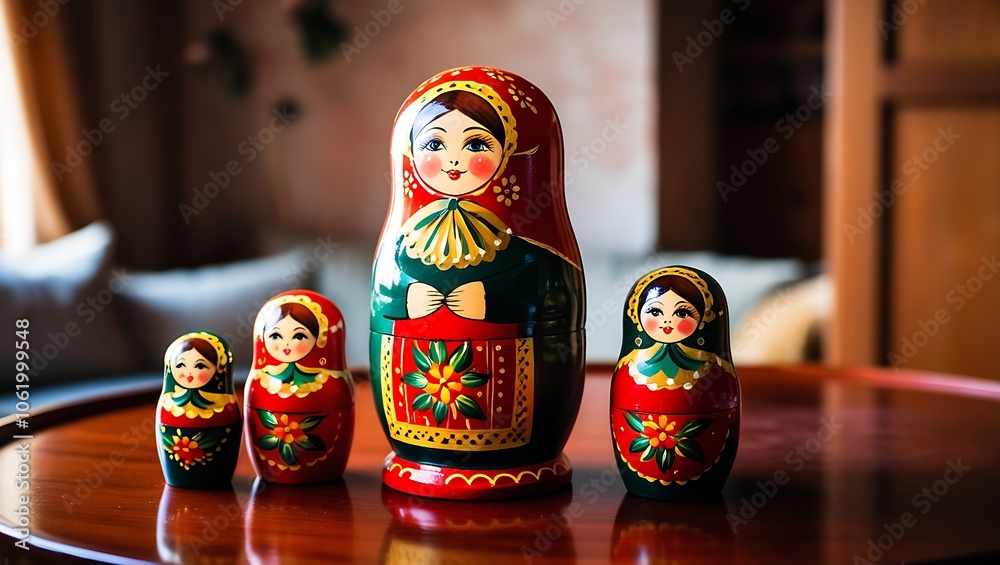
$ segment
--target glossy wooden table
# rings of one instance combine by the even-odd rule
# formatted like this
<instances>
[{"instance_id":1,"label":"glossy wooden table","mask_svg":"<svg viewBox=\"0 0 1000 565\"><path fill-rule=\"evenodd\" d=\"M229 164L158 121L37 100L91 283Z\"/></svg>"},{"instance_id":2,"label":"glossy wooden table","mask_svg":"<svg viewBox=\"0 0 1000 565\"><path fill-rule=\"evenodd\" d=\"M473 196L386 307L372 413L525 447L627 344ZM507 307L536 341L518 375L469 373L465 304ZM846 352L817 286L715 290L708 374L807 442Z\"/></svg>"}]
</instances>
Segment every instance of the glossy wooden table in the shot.
<instances>
[{"instance_id":1,"label":"glossy wooden table","mask_svg":"<svg viewBox=\"0 0 1000 565\"><path fill-rule=\"evenodd\" d=\"M82 410L78 407L33 416L30 445L30 551L12 547L19 492L14 487L18 461L10 418L1 427L5 442L0 453L0 526L4 534L4 555L11 563L61 560L74 555L111 562L316 563L371 562L409 563L588 562L887 563L997 557L1000 546L1000 383L924 374L808 367L774 368L740 367L744 395L743 432L735 468L721 500L695 504L658 503L627 496L613 463L607 417L609 370L591 371L581 413L566 451L575 465L571 487L544 497L498 503L443 502L412 497L381 488L380 465L389 448L376 420L368 383L359 385L357 435L344 481L310 488L256 484L244 451L232 491L199 492L165 488L157 462L152 422L157 391L107 401Z\"/></svg>"}]
</instances>

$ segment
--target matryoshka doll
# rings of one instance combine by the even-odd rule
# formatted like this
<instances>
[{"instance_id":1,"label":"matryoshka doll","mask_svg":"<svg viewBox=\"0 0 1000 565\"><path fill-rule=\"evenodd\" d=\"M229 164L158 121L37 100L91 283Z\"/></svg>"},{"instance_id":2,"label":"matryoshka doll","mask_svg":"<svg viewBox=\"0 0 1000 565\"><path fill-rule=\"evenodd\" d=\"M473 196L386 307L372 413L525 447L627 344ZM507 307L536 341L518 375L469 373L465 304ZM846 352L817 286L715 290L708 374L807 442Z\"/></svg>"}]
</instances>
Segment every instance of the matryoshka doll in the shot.
<instances>
[{"instance_id":1,"label":"matryoshka doll","mask_svg":"<svg viewBox=\"0 0 1000 565\"><path fill-rule=\"evenodd\" d=\"M344 322L341 312L331 301L319 294L308 290L293 290L276 295L261 308L254 325L254 365L249 374L245 389L246 441L249 455L257 475L269 482L298 484L322 482L337 479L343 474L351 447L355 415L352 378L347 369L344 352Z\"/></svg>"},{"instance_id":2,"label":"matryoshka doll","mask_svg":"<svg viewBox=\"0 0 1000 565\"><path fill-rule=\"evenodd\" d=\"M424 82L407 98L396 117L391 140L392 191L390 207L376 253L372 290L370 362L376 410L394 451L384 464L383 479L389 487L412 494L445 498L507 498L552 489L570 481L570 463L561 452L577 416L584 382L584 280L577 243L569 220L563 190L563 153L561 129L555 112L545 95L522 77L487 67L467 67L444 72Z\"/></svg>"},{"instance_id":3,"label":"matryoshka doll","mask_svg":"<svg viewBox=\"0 0 1000 565\"><path fill-rule=\"evenodd\" d=\"M188 488L228 488L234 474L239 452L242 421L235 393L232 371L232 353L223 338L208 332L192 332L179 337L167 348L164 359L164 384L157 408L156 421L159 459L167 485Z\"/></svg>"},{"instance_id":4,"label":"matryoshka doll","mask_svg":"<svg viewBox=\"0 0 1000 565\"><path fill-rule=\"evenodd\" d=\"M738 444L740 416L740 390L730 351L728 313L724 293L714 278L699 270L680 265L656 270L642 277L631 289L624 310L623 344L611 385L611 421L614 455L626 487L634 495L670 501L706 499L718 496L732 468Z\"/></svg>"}]
</instances>

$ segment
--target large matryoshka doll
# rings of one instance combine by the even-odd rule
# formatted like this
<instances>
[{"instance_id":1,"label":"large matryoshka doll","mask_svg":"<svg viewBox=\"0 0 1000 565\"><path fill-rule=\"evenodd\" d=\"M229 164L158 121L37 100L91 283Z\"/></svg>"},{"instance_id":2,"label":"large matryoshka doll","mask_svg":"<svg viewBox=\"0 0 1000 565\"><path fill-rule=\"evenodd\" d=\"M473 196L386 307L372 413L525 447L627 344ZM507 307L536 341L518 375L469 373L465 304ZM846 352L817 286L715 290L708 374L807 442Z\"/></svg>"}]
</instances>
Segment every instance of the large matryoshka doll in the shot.
<instances>
[{"instance_id":1,"label":"large matryoshka doll","mask_svg":"<svg viewBox=\"0 0 1000 565\"><path fill-rule=\"evenodd\" d=\"M344 322L340 310L327 298L309 290L292 290L275 296L261 308L254 325L254 365L249 374L245 389L246 437L248 453L258 477L271 482L298 484L322 482L340 478L345 468L352 442L355 415L352 378L347 369L344 352Z\"/></svg>"},{"instance_id":2,"label":"large matryoshka doll","mask_svg":"<svg viewBox=\"0 0 1000 565\"><path fill-rule=\"evenodd\" d=\"M157 407L156 420L159 459L167 485L188 488L230 488L239 454L242 422L234 387L231 350L223 339L209 332L192 332L179 337L167 348L164 358L164 383Z\"/></svg>"},{"instance_id":3,"label":"large matryoshka doll","mask_svg":"<svg viewBox=\"0 0 1000 565\"><path fill-rule=\"evenodd\" d=\"M672 266L650 272L634 284L625 303L623 341L620 358L612 380L610 415L615 459L627 489L634 495L664 500L684 500L707 499L718 496L732 468L738 444L740 416L739 384L732 362L729 341L729 314L723 292L716 280L700 270L681 266Z\"/></svg>"},{"instance_id":4,"label":"large matryoshka doll","mask_svg":"<svg viewBox=\"0 0 1000 565\"><path fill-rule=\"evenodd\" d=\"M578 248L568 216L563 191L563 151L560 125L548 98L524 78L492 68L466 67L434 75L408 97L396 117L391 140L392 184L391 204L376 254L372 293L370 359L376 410L394 451L384 464L383 481L390 487L408 493L441 498L506 498L547 490L569 482L570 466L562 451L579 409L584 379L584 282Z\"/></svg>"}]
</instances>

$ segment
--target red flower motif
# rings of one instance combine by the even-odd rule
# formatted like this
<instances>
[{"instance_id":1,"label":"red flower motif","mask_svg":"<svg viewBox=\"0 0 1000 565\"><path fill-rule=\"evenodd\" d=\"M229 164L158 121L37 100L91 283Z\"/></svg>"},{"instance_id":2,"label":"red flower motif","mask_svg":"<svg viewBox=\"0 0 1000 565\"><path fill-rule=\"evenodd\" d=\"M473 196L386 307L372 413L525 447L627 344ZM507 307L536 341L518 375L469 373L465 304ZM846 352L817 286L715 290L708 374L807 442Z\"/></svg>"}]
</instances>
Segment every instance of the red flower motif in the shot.
<instances>
[{"instance_id":1,"label":"red flower motif","mask_svg":"<svg viewBox=\"0 0 1000 565\"><path fill-rule=\"evenodd\" d=\"M177 439L171 449L178 461L182 461L187 467L204 459L205 455L204 451L198 447L198 442L192 441L189 437L185 436Z\"/></svg>"},{"instance_id":2,"label":"red flower motif","mask_svg":"<svg viewBox=\"0 0 1000 565\"><path fill-rule=\"evenodd\" d=\"M299 421L290 420L287 414L282 414L278 416L278 423L274 428L273 433L279 440L290 444L307 435L301 428Z\"/></svg>"}]
</instances>

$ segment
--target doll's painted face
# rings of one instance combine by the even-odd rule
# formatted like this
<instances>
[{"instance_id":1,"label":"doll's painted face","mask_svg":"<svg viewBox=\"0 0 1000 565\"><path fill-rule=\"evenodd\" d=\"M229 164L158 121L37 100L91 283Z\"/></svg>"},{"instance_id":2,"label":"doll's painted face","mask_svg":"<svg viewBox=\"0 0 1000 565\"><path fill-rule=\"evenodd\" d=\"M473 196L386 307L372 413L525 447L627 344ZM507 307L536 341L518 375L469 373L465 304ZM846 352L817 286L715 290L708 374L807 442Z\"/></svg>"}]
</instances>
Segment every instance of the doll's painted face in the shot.
<instances>
[{"instance_id":1,"label":"doll's painted face","mask_svg":"<svg viewBox=\"0 0 1000 565\"><path fill-rule=\"evenodd\" d=\"M677 343L692 335L697 328L701 317L695 306L672 290L668 290L666 293L648 298L641 308L640 315L640 321L645 333L657 342L666 343Z\"/></svg>"},{"instance_id":2,"label":"doll's painted face","mask_svg":"<svg viewBox=\"0 0 1000 565\"><path fill-rule=\"evenodd\" d=\"M272 356L283 363L296 362L304 358L311 352L317 341L316 336L303 324L289 315L282 318L275 324L265 330L265 346Z\"/></svg>"},{"instance_id":3,"label":"doll's painted face","mask_svg":"<svg viewBox=\"0 0 1000 565\"><path fill-rule=\"evenodd\" d=\"M171 369L175 381L181 386L188 389L195 389L200 388L209 382L217 370L216 365L207 359L198 351L192 348L181 353L173 359Z\"/></svg>"},{"instance_id":4,"label":"doll's painted face","mask_svg":"<svg viewBox=\"0 0 1000 565\"><path fill-rule=\"evenodd\" d=\"M458 110L451 110L427 124L414 139L413 158L416 169L421 179L433 190L451 196L459 196L475 191L488 183L498 169L502 156L502 145L492 133L482 125Z\"/></svg>"}]
</instances>

